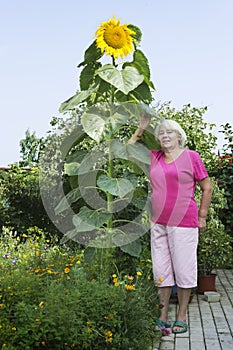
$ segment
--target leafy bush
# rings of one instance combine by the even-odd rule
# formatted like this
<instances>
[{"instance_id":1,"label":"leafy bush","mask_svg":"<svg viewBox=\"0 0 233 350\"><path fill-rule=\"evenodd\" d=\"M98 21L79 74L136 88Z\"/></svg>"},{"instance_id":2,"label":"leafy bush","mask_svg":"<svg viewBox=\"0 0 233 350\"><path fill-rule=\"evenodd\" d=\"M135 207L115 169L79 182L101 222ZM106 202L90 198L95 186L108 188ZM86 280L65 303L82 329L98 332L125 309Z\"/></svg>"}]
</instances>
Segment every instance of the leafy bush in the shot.
<instances>
[{"instance_id":1,"label":"leafy bush","mask_svg":"<svg viewBox=\"0 0 233 350\"><path fill-rule=\"evenodd\" d=\"M213 194L207 218L207 227L205 231L201 234L199 238L198 251L198 270L200 274L211 274L212 271L217 268L227 268L232 267L233 260L232 258L233 254L232 245L231 247L232 240L229 234L226 233L224 226L221 221L219 217L219 213L226 203L226 199L224 195L224 190L219 188L217 183L212 177ZM199 203L201 196L201 192L199 188L196 194L196 198Z\"/></svg>"},{"instance_id":2,"label":"leafy bush","mask_svg":"<svg viewBox=\"0 0 233 350\"><path fill-rule=\"evenodd\" d=\"M43 231L35 227L29 229L21 238L23 242L13 233L5 228L0 243L0 309L0 347L6 349L31 349L60 349L112 349L131 350L151 349L154 335L151 326L157 316L157 292L153 281L147 278L139 267L134 276L119 272L115 269L107 282L93 278L84 261L84 252L79 249L73 250L66 245L60 245L55 241L49 240Z\"/></svg>"},{"instance_id":3,"label":"leafy bush","mask_svg":"<svg viewBox=\"0 0 233 350\"><path fill-rule=\"evenodd\" d=\"M19 235L29 228L35 225L42 229L57 233L57 231L48 216L45 210L40 196L39 181L39 169L35 167L26 169L13 164L11 170L0 170L0 226L11 226Z\"/></svg>"},{"instance_id":4,"label":"leafy bush","mask_svg":"<svg viewBox=\"0 0 233 350\"><path fill-rule=\"evenodd\" d=\"M223 223L225 227L226 232L233 237L233 197L232 193L233 185L233 153L232 155L233 149L233 133L232 126L228 123L224 125L223 124L221 132L224 134L225 143L223 147L222 151L217 160L216 165L211 172L218 182L219 187L224 190L226 201L225 207L221 209L219 214L220 218Z\"/></svg>"}]
</instances>

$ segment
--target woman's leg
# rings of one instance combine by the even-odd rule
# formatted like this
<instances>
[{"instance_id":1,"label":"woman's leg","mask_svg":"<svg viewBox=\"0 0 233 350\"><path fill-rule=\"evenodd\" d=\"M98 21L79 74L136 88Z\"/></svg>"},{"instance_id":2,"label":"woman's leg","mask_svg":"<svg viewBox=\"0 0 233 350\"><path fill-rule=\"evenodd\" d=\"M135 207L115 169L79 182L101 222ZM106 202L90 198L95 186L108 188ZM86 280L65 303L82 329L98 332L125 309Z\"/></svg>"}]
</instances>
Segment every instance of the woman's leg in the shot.
<instances>
[{"instance_id":1,"label":"woman's leg","mask_svg":"<svg viewBox=\"0 0 233 350\"><path fill-rule=\"evenodd\" d=\"M161 308L160 311L160 316L159 318L167 323L168 315L168 311L169 301L171 293L172 287L175 284L170 252L168 242L167 231L165 226L152 223L151 230L151 247L153 270L154 278L155 282L158 286L159 300Z\"/></svg>"},{"instance_id":2,"label":"woman's leg","mask_svg":"<svg viewBox=\"0 0 233 350\"><path fill-rule=\"evenodd\" d=\"M179 321L182 321L186 323L186 317L188 305L192 288L196 287L197 283L197 256L198 232L198 228L182 228L170 227L169 241L175 274L176 281L178 288L178 300L179 304L178 311L176 319ZM182 327L177 326L173 327L173 331L182 331Z\"/></svg>"},{"instance_id":3,"label":"woman's leg","mask_svg":"<svg viewBox=\"0 0 233 350\"><path fill-rule=\"evenodd\" d=\"M171 294L172 287L160 287L158 288L160 307L161 307L160 311L160 315L159 319L168 323L168 312L169 302Z\"/></svg>"},{"instance_id":4,"label":"woman's leg","mask_svg":"<svg viewBox=\"0 0 233 350\"><path fill-rule=\"evenodd\" d=\"M177 320L186 322L186 318L187 310L191 292L191 288L182 288L178 287L178 301L179 305L178 308ZM183 330L183 327L175 326L173 327L173 331L178 331L178 332Z\"/></svg>"}]
</instances>

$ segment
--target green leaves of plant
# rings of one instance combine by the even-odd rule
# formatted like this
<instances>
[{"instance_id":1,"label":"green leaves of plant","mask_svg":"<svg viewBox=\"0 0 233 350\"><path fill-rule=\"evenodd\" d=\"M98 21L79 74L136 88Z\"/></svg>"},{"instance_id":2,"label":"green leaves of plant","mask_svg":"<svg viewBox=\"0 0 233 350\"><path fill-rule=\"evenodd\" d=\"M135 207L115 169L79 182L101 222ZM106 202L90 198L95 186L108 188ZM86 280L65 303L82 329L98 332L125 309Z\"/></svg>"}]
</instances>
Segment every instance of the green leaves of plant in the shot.
<instances>
[{"instance_id":1,"label":"green leaves of plant","mask_svg":"<svg viewBox=\"0 0 233 350\"><path fill-rule=\"evenodd\" d=\"M96 47L96 41L94 41L87 49L85 52L84 57L84 61L79 64L78 67L82 66L83 65L89 64L94 62L101 58L103 54L101 53L101 49Z\"/></svg>"},{"instance_id":2,"label":"green leaves of plant","mask_svg":"<svg viewBox=\"0 0 233 350\"><path fill-rule=\"evenodd\" d=\"M148 149L146 147L139 143L131 144L124 144L120 142L117 140L112 140L111 145L111 149L112 151L117 157L122 158L128 160L133 160L131 159L138 160L138 161L149 165L150 163L150 158Z\"/></svg>"},{"instance_id":3,"label":"green leaves of plant","mask_svg":"<svg viewBox=\"0 0 233 350\"><path fill-rule=\"evenodd\" d=\"M139 73L137 69L133 67L126 67L122 70L120 72L117 68L110 64L107 64L99 69L97 73L100 77L102 79L114 86L117 89L121 91L126 95L131 91L133 90L142 83L144 79L143 75Z\"/></svg>"},{"instance_id":4,"label":"green leaves of plant","mask_svg":"<svg viewBox=\"0 0 233 350\"><path fill-rule=\"evenodd\" d=\"M112 178L108 176L103 174L102 176L101 174L97 181L97 185L103 190L110 193L115 196L120 196L118 197L123 198L127 193L131 192L134 188L133 184L128 180L123 178Z\"/></svg>"},{"instance_id":5,"label":"green leaves of plant","mask_svg":"<svg viewBox=\"0 0 233 350\"><path fill-rule=\"evenodd\" d=\"M114 132L118 130L118 128L125 124L128 118L127 114L118 113L117 110L112 112L108 109L101 108L105 105L104 104L101 106L92 106L88 111L83 114L82 119L82 124L85 131L89 136L97 142L99 142L104 135L107 138L111 136Z\"/></svg>"},{"instance_id":6,"label":"green leaves of plant","mask_svg":"<svg viewBox=\"0 0 233 350\"><path fill-rule=\"evenodd\" d=\"M83 102L93 93L94 89L94 88L91 89L78 92L67 100L62 103L59 109L59 112L62 113L65 111L74 109L76 107Z\"/></svg>"},{"instance_id":7,"label":"green leaves of plant","mask_svg":"<svg viewBox=\"0 0 233 350\"><path fill-rule=\"evenodd\" d=\"M73 222L76 228L76 232L82 232L91 231L95 229L100 227L110 219L112 214L108 212L104 211L91 210L85 206L83 206L80 210L78 214L74 215L73 220Z\"/></svg>"}]
</instances>

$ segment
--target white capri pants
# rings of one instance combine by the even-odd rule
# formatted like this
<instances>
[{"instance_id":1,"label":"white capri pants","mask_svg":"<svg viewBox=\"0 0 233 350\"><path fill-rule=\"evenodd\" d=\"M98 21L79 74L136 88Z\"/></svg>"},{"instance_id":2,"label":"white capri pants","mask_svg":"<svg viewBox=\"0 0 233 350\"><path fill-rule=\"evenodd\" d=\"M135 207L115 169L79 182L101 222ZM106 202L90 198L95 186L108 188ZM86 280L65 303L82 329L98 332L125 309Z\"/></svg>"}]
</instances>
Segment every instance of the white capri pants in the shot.
<instances>
[{"instance_id":1,"label":"white capri pants","mask_svg":"<svg viewBox=\"0 0 233 350\"><path fill-rule=\"evenodd\" d=\"M193 288L197 286L197 250L199 233L198 235L198 228L189 228L183 227L165 226L151 222L151 250L153 269L154 278L159 287L163 287L176 285L182 288Z\"/></svg>"}]
</instances>

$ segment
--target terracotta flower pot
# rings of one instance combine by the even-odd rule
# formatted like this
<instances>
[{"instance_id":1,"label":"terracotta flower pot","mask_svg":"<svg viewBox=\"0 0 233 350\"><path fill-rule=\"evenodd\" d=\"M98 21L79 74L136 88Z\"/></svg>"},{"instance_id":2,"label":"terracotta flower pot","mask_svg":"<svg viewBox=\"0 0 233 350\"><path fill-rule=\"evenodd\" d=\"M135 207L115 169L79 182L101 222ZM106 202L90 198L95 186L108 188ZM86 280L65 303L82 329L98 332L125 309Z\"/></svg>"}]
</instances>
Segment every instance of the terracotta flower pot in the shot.
<instances>
[{"instance_id":1,"label":"terracotta flower pot","mask_svg":"<svg viewBox=\"0 0 233 350\"><path fill-rule=\"evenodd\" d=\"M208 275L198 275L198 286L197 290L199 294L204 294L204 292L209 291L216 291L215 283L216 281L216 274L212 274Z\"/></svg>"}]
</instances>

